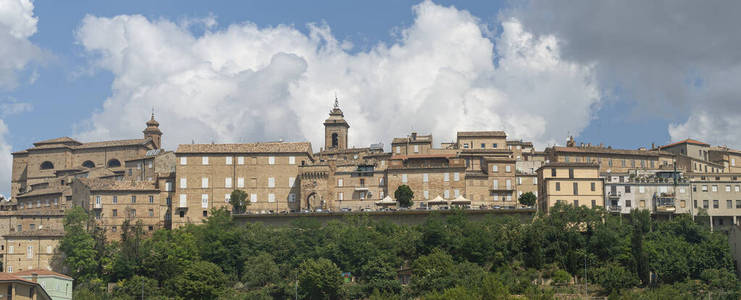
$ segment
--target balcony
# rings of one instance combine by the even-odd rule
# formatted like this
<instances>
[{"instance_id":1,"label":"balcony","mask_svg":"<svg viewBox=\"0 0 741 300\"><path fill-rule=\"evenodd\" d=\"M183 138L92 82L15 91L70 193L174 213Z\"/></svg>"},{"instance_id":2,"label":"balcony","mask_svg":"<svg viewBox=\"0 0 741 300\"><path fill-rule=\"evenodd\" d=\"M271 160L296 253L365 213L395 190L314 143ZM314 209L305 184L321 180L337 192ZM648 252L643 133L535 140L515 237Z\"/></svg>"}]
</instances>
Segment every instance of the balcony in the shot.
<instances>
[{"instance_id":1,"label":"balcony","mask_svg":"<svg viewBox=\"0 0 741 300\"><path fill-rule=\"evenodd\" d=\"M368 187L364 185L359 185L354 188L355 191L368 191Z\"/></svg>"},{"instance_id":2,"label":"balcony","mask_svg":"<svg viewBox=\"0 0 741 300\"><path fill-rule=\"evenodd\" d=\"M102 209L102 203L100 203L96 202L95 204L94 202L94 209Z\"/></svg>"},{"instance_id":3,"label":"balcony","mask_svg":"<svg viewBox=\"0 0 741 300\"><path fill-rule=\"evenodd\" d=\"M618 192L608 192L608 198L613 199L619 199L622 195L622 193Z\"/></svg>"},{"instance_id":4,"label":"balcony","mask_svg":"<svg viewBox=\"0 0 741 300\"><path fill-rule=\"evenodd\" d=\"M676 211L675 201L674 194L662 193L661 196L655 197L655 209L656 213L666 213L670 214Z\"/></svg>"},{"instance_id":5,"label":"balcony","mask_svg":"<svg viewBox=\"0 0 741 300\"><path fill-rule=\"evenodd\" d=\"M609 212L620 213L622 211L622 207L619 205L609 205L607 208Z\"/></svg>"},{"instance_id":6,"label":"balcony","mask_svg":"<svg viewBox=\"0 0 741 300\"><path fill-rule=\"evenodd\" d=\"M492 187L488 190L493 191L514 191L514 187L512 186L507 186L505 187Z\"/></svg>"}]
</instances>

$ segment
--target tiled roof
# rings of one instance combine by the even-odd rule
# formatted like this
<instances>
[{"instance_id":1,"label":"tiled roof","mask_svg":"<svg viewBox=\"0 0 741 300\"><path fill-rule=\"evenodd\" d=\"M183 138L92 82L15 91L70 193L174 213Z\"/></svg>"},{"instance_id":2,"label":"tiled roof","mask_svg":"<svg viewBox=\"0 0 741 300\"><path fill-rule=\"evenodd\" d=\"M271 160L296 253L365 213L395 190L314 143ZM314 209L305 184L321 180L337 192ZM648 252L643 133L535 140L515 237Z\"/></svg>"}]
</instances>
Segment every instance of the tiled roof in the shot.
<instances>
[{"instance_id":1,"label":"tiled roof","mask_svg":"<svg viewBox=\"0 0 741 300\"><path fill-rule=\"evenodd\" d=\"M404 160L409 159L417 159L438 158L451 158L455 157L455 154L417 154L415 155L394 155L389 159L400 159Z\"/></svg>"},{"instance_id":2,"label":"tiled roof","mask_svg":"<svg viewBox=\"0 0 741 300\"><path fill-rule=\"evenodd\" d=\"M34 269L32 270L27 270L14 273L17 276L30 276L34 274L41 275L56 276L72 280L73 278L67 275L48 270L40 269Z\"/></svg>"},{"instance_id":3,"label":"tiled roof","mask_svg":"<svg viewBox=\"0 0 741 300\"><path fill-rule=\"evenodd\" d=\"M539 169L541 168L552 167L566 167L585 168L589 168L593 167L595 168L599 168L599 165L595 163L591 163L571 162L551 162L541 166Z\"/></svg>"},{"instance_id":4,"label":"tiled roof","mask_svg":"<svg viewBox=\"0 0 741 300\"><path fill-rule=\"evenodd\" d=\"M668 148L666 147L671 147L682 144L691 144L703 146L710 146L709 144L699 141L692 139L686 139L684 140L659 147L659 149Z\"/></svg>"},{"instance_id":5,"label":"tiled roof","mask_svg":"<svg viewBox=\"0 0 741 300\"><path fill-rule=\"evenodd\" d=\"M507 141L506 143L509 145L519 145L532 147L533 146L532 142L526 142L514 140L515 141Z\"/></svg>"},{"instance_id":6,"label":"tiled roof","mask_svg":"<svg viewBox=\"0 0 741 300\"><path fill-rule=\"evenodd\" d=\"M42 195L61 194L70 189L66 186L52 186L54 187L49 187L45 188L35 189L27 193L21 194L16 197L18 198L22 198Z\"/></svg>"},{"instance_id":7,"label":"tiled roof","mask_svg":"<svg viewBox=\"0 0 741 300\"><path fill-rule=\"evenodd\" d=\"M312 150L311 143L307 142L266 142L262 143L225 144L180 144L177 149L176 153L306 153L311 154Z\"/></svg>"},{"instance_id":8,"label":"tiled roof","mask_svg":"<svg viewBox=\"0 0 741 300\"><path fill-rule=\"evenodd\" d=\"M37 283L30 280L28 280L13 274L4 272L0 272L0 282L14 281L18 281L33 285L36 285Z\"/></svg>"},{"instance_id":9,"label":"tiled roof","mask_svg":"<svg viewBox=\"0 0 741 300\"><path fill-rule=\"evenodd\" d=\"M602 147L563 147L555 146L550 149L557 152L581 153L602 154L618 154L627 155L650 156L658 156L658 153L653 151L641 150L617 149L606 148Z\"/></svg>"},{"instance_id":10,"label":"tiled roof","mask_svg":"<svg viewBox=\"0 0 741 300\"><path fill-rule=\"evenodd\" d=\"M59 148L78 149L103 148L104 147L113 147L145 145L152 140L150 139L138 139L118 140L84 143L80 143L74 140L64 137L66 138L61 138L43 141L34 143L35 146L26 150L32 150L55 149ZM62 141L60 142L48 142L50 141Z\"/></svg>"},{"instance_id":11,"label":"tiled roof","mask_svg":"<svg viewBox=\"0 0 741 300\"><path fill-rule=\"evenodd\" d=\"M36 146L50 144L69 144L67 143L76 144L83 144L69 137L63 137L45 140L33 143Z\"/></svg>"},{"instance_id":12,"label":"tiled roof","mask_svg":"<svg viewBox=\"0 0 741 300\"><path fill-rule=\"evenodd\" d=\"M2 236L9 237L60 237L65 235L64 230L57 230L43 229L41 230L32 230L17 232L10 232Z\"/></svg>"},{"instance_id":13,"label":"tiled roof","mask_svg":"<svg viewBox=\"0 0 741 300\"><path fill-rule=\"evenodd\" d=\"M154 191L159 190L154 186L154 182L144 181L119 180L107 179L100 179L78 178L79 181L86 186L92 191Z\"/></svg>"},{"instance_id":14,"label":"tiled roof","mask_svg":"<svg viewBox=\"0 0 741 300\"><path fill-rule=\"evenodd\" d=\"M503 131L460 131L456 133L459 138L462 137L506 137L506 133Z\"/></svg>"}]
</instances>

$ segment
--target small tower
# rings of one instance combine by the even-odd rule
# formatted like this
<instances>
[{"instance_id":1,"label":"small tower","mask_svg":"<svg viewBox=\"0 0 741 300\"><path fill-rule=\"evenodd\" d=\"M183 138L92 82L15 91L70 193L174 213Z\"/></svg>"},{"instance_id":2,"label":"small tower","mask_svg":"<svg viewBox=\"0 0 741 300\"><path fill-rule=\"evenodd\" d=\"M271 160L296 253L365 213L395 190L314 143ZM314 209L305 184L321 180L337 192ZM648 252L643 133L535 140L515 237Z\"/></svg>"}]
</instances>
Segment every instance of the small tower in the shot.
<instances>
[{"instance_id":1,"label":"small tower","mask_svg":"<svg viewBox=\"0 0 741 300\"><path fill-rule=\"evenodd\" d=\"M153 142L155 149L161 149L161 139L162 133L159 128L159 123L155 120L154 116L154 112L152 112L151 119L146 122L147 128L143 131L144 135L144 138L147 139L151 138Z\"/></svg>"},{"instance_id":2,"label":"small tower","mask_svg":"<svg viewBox=\"0 0 741 300\"><path fill-rule=\"evenodd\" d=\"M324 124L325 128L325 150L347 149L348 141L347 142L349 125L345 120L343 112L339 107L338 98L335 96L334 108L329 112L329 118L325 120Z\"/></svg>"}]
</instances>

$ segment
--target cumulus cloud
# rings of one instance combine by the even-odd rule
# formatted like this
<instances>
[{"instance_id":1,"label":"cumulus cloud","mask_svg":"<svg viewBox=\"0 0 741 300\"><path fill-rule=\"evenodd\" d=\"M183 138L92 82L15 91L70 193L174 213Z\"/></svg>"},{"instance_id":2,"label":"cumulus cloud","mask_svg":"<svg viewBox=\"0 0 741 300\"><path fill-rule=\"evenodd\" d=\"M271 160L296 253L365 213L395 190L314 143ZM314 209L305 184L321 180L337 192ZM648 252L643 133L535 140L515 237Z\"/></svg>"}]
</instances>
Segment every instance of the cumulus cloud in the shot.
<instances>
[{"instance_id":1,"label":"cumulus cloud","mask_svg":"<svg viewBox=\"0 0 741 300\"><path fill-rule=\"evenodd\" d=\"M0 91L14 89L18 84L18 73L24 70L30 63L41 59L43 55L42 51L27 39L36 32L37 18L33 16L33 4L28 0L0 0L0 58ZM5 122L0 118L0 194L8 194L10 187L10 177L12 159L10 155L11 148L7 140L9 132ZM27 104L16 102L0 103L0 117L30 109Z\"/></svg>"},{"instance_id":2,"label":"cumulus cloud","mask_svg":"<svg viewBox=\"0 0 741 300\"><path fill-rule=\"evenodd\" d=\"M591 64L600 87L606 90L617 90L620 99L628 99L637 104L632 114L641 118L661 118L675 122L668 127L672 141L692 137L712 143L741 147L741 131L737 131L736 117L741 111L741 52L737 51L741 45L741 37L738 33L739 20L737 12L741 10L741 1L700 2L687 0L677 1L572 1L567 5L547 0L529 0L501 14L519 19L527 31L539 34L551 34L560 41L562 58L582 64Z\"/></svg>"},{"instance_id":3,"label":"cumulus cloud","mask_svg":"<svg viewBox=\"0 0 741 300\"><path fill-rule=\"evenodd\" d=\"M423 2L413 7L416 19L391 44L379 43L367 51L353 52L349 42L336 40L327 24L309 24L306 34L290 26L259 27L249 21L213 31L208 27L202 35L193 34L184 24L162 19L150 20L140 15L122 15L109 18L86 16L76 34L79 42L94 57L93 66L113 73L112 94L90 118L79 125L79 136L84 139L121 138L139 134L150 108L154 107L165 136L164 143L169 148L187 142L233 142L283 139L312 141L316 150L323 145L323 122L331 107L335 92L340 98L340 104L350 125L350 144L362 146L408 134L412 130L434 134L437 142L452 140L457 130L507 130L511 137L532 140L540 146L560 140L569 132L577 133L587 125L600 100L591 65L562 59L560 41L553 35L528 33L517 18L501 18L502 31L492 38L485 23L463 10Z\"/></svg>"}]
</instances>

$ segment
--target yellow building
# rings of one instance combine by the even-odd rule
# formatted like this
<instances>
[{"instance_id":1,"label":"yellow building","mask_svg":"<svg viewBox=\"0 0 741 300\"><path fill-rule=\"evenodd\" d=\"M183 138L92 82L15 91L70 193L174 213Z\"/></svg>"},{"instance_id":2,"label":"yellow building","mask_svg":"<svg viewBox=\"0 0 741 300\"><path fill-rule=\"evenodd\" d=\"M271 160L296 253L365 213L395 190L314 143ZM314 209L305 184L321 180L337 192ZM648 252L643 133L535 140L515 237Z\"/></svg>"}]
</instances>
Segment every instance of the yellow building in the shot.
<instances>
[{"instance_id":1,"label":"yellow building","mask_svg":"<svg viewBox=\"0 0 741 300\"><path fill-rule=\"evenodd\" d=\"M604 206L604 178L600 177L599 168L598 164L586 163L575 163L553 162L544 165L537 170L538 182L539 182L538 205L539 210L547 213L552 206L559 202L566 204L591 207Z\"/></svg>"}]
</instances>

